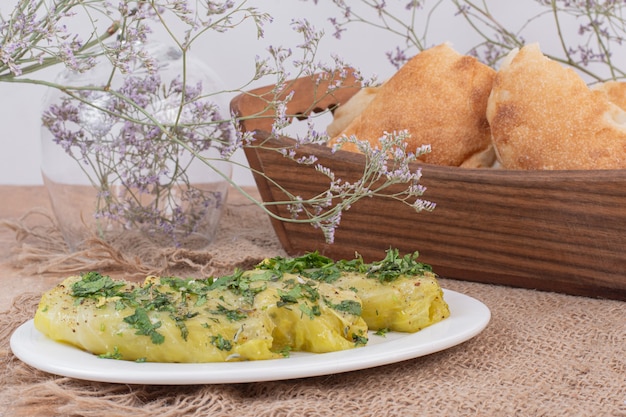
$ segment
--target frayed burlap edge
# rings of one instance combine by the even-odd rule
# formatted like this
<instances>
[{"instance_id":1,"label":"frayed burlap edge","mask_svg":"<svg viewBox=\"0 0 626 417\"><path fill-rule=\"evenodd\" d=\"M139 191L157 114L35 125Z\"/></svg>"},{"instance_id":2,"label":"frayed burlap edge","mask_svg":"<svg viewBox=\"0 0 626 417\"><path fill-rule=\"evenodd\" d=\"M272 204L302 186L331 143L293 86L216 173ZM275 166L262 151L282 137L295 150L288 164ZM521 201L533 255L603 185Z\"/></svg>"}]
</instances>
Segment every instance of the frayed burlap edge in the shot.
<instances>
[{"instance_id":1,"label":"frayed burlap edge","mask_svg":"<svg viewBox=\"0 0 626 417\"><path fill-rule=\"evenodd\" d=\"M128 232L106 241L95 235L91 236L79 250L70 251L62 236L52 215L46 209L34 208L17 220L0 220L0 226L10 229L15 235L16 243L12 249L10 264L28 274L50 274L69 275L87 271L120 272L129 277L139 277L149 275L173 275L206 276L230 273L235 268L245 268L253 265L268 257L284 254L268 219L259 215L257 206L252 203L227 205L215 239L204 248L191 249L163 246L140 234Z\"/></svg>"}]
</instances>

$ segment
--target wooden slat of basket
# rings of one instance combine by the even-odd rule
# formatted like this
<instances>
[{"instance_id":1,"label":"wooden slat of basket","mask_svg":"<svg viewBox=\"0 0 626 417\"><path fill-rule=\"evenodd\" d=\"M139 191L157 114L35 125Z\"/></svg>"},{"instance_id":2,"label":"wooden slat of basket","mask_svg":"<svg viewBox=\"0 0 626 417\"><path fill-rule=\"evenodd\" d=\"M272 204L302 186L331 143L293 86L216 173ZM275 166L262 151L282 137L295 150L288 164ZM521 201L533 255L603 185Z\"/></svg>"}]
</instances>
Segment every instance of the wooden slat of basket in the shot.
<instances>
[{"instance_id":1,"label":"wooden slat of basket","mask_svg":"<svg viewBox=\"0 0 626 417\"><path fill-rule=\"evenodd\" d=\"M271 132L276 112L273 103L280 100L284 100L288 95L294 93L287 106L287 115L293 118L305 118L311 114L334 108L346 102L362 87L356 76L353 68L346 68L343 74L336 73L322 77L318 74L311 76L288 81L279 89L273 85L259 88L236 96L231 102L231 110L237 115L244 118L240 121L240 126L243 131L253 131L257 130Z\"/></svg>"}]
</instances>

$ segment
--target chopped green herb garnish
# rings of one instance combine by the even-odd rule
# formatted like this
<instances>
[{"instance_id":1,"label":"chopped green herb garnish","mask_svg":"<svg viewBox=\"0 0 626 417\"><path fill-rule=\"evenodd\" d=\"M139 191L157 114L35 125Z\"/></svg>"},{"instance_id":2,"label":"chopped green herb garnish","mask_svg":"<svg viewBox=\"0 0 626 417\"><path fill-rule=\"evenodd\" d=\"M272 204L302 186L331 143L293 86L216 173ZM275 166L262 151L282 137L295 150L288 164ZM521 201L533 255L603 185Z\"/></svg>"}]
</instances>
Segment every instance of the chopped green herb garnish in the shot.
<instances>
[{"instance_id":1,"label":"chopped green herb garnish","mask_svg":"<svg viewBox=\"0 0 626 417\"><path fill-rule=\"evenodd\" d=\"M415 276L422 275L426 272L432 272L431 266L417 261L418 252L400 256L398 249L389 249L383 260L370 263L366 263L358 253L356 258L352 260L342 260L335 262L331 259L316 252L309 253L302 256L290 259L281 257L277 257L265 260L255 268L272 271L281 276L286 273L298 274L316 281L331 283L340 278L342 273L351 272L362 273L369 277L378 279L382 282L392 281L403 275Z\"/></svg>"},{"instance_id":2,"label":"chopped green herb garnish","mask_svg":"<svg viewBox=\"0 0 626 417\"><path fill-rule=\"evenodd\" d=\"M218 348L220 350L224 351L228 351L232 350L232 342L226 339L224 339L222 335L218 334L217 336L211 336L210 340L211 344Z\"/></svg>"},{"instance_id":3,"label":"chopped green herb garnish","mask_svg":"<svg viewBox=\"0 0 626 417\"><path fill-rule=\"evenodd\" d=\"M326 299L326 304L332 308L338 311L345 312L354 315L360 316L362 312L362 308L361 304L357 301L351 300L343 300L337 304L332 303Z\"/></svg>"},{"instance_id":4,"label":"chopped green herb garnish","mask_svg":"<svg viewBox=\"0 0 626 417\"><path fill-rule=\"evenodd\" d=\"M248 314L239 309L232 310L227 308L220 304L217 306L217 310L210 310L211 313L225 315L229 321L237 321L242 320L248 317Z\"/></svg>"},{"instance_id":5,"label":"chopped green herb garnish","mask_svg":"<svg viewBox=\"0 0 626 417\"><path fill-rule=\"evenodd\" d=\"M278 294L281 300L277 302L277 307L281 307L288 304L293 304L298 303L298 300L302 295L300 286L296 286L288 291L278 290Z\"/></svg>"},{"instance_id":6,"label":"chopped green herb garnish","mask_svg":"<svg viewBox=\"0 0 626 417\"><path fill-rule=\"evenodd\" d=\"M81 280L76 282L72 286L72 296L77 297L112 297L118 295L118 290L126 285L122 282L117 282L111 279L109 276L103 275L97 272L89 272L82 275Z\"/></svg>"},{"instance_id":7,"label":"chopped green herb garnish","mask_svg":"<svg viewBox=\"0 0 626 417\"><path fill-rule=\"evenodd\" d=\"M315 282L309 282L305 284L301 284L300 286L303 292L303 296L313 302L319 300L320 296L318 291L316 287L315 288L316 284Z\"/></svg>"},{"instance_id":8,"label":"chopped green herb garnish","mask_svg":"<svg viewBox=\"0 0 626 417\"><path fill-rule=\"evenodd\" d=\"M313 305L312 307L306 304L307 303L302 303L299 305L299 309L311 319L312 319L316 316L321 316L321 312L319 306L320 305Z\"/></svg>"},{"instance_id":9,"label":"chopped green herb garnish","mask_svg":"<svg viewBox=\"0 0 626 417\"><path fill-rule=\"evenodd\" d=\"M187 326L186 327L185 321L198 315L199 315L199 312L189 312L184 314L179 315L171 314L170 317L174 322L179 329L183 340L187 341L189 333Z\"/></svg>"},{"instance_id":10,"label":"chopped green herb garnish","mask_svg":"<svg viewBox=\"0 0 626 417\"><path fill-rule=\"evenodd\" d=\"M277 352L280 354L284 357L288 358L290 355L291 350L291 346L287 345Z\"/></svg>"},{"instance_id":11,"label":"chopped green herb garnish","mask_svg":"<svg viewBox=\"0 0 626 417\"><path fill-rule=\"evenodd\" d=\"M160 280L162 284L167 285L177 292L198 293L196 282L195 280L191 279L186 279L178 277L161 277Z\"/></svg>"},{"instance_id":12,"label":"chopped green herb garnish","mask_svg":"<svg viewBox=\"0 0 626 417\"><path fill-rule=\"evenodd\" d=\"M334 264L333 260L320 254L316 251L299 257L291 258L276 257L267 259L257 266L258 269L270 270L281 276L285 273L301 274L312 269L319 269L330 266Z\"/></svg>"},{"instance_id":13,"label":"chopped green herb garnish","mask_svg":"<svg viewBox=\"0 0 626 417\"><path fill-rule=\"evenodd\" d=\"M149 310L164 311L175 311L175 308L172 303L172 297L167 293L162 293L157 291L153 291L151 299L145 303L145 308Z\"/></svg>"},{"instance_id":14,"label":"chopped green herb garnish","mask_svg":"<svg viewBox=\"0 0 626 417\"><path fill-rule=\"evenodd\" d=\"M244 271L240 270L236 270L232 275L223 276L213 280L207 289L210 291L219 288L224 288L228 289L236 294L241 295L245 299L248 304L252 304L256 294L266 289L266 285L260 285L250 286L251 283L259 281L266 281L270 277L264 274L254 275L244 274Z\"/></svg>"},{"instance_id":15,"label":"chopped green herb garnish","mask_svg":"<svg viewBox=\"0 0 626 417\"><path fill-rule=\"evenodd\" d=\"M375 332L376 335L385 337L389 330L388 328L381 328Z\"/></svg>"},{"instance_id":16,"label":"chopped green herb garnish","mask_svg":"<svg viewBox=\"0 0 626 417\"><path fill-rule=\"evenodd\" d=\"M160 344L164 342L164 336L156 331L161 325L161 322L152 323L147 312L144 308L137 308L133 315L125 317L123 320L137 330L136 334L150 336L152 343L156 344Z\"/></svg>"},{"instance_id":17,"label":"chopped green herb garnish","mask_svg":"<svg viewBox=\"0 0 626 417\"><path fill-rule=\"evenodd\" d=\"M365 336L361 335L353 334L352 338L356 346L360 346L365 345L368 343L368 338Z\"/></svg>"},{"instance_id":18,"label":"chopped green herb garnish","mask_svg":"<svg viewBox=\"0 0 626 417\"><path fill-rule=\"evenodd\" d=\"M382 282L389 282L394 280L403 275L407 275L411 276L422 275L426 272L432 272L431 266L417 261L418 252L411 253L400 257L398 249L390 249L383 260L371 263L368 268L366 275L377 278Z\"/></svg>"},{"instance_id":19,"label":"chopped green herb garnish","mask_svg":"<svg viewBox=\"0 0 626 417\"><path fill-rule=\"evenodd\" d=\"M203 294L198 296L196 301L195 306L200 307L207 303L207 298L206 294Z\"/></svg>"},{"instance_id":20,"label":"chopped green herb garnish","mask_svg":"<svg viewBox=\"0 0 626 417\"><path fill-rule=\"evenodd\" d=\"M288 304L293 304L298 303L298 300L303 298L311 301L312 302L316 302L320 297L318 290L314 286L317 284L315 282L311 282L304 284L296 284L288 291L278 290L278 294L280 298L279 302L276 303L279 308Z\"/></svg>"},{"instance_id":21,"label":"chopped green herb garnish","mask_svg":"<svg viewBox=\"0 0 626 417\"><path fill-rule=\"evenodd\" d=\"M102 354L98 355L99 358L106 359L110 359L121 360L122 356L117 346L114 346L114 348L113 352L109 352Z\"/></svg>"}]
</instances>

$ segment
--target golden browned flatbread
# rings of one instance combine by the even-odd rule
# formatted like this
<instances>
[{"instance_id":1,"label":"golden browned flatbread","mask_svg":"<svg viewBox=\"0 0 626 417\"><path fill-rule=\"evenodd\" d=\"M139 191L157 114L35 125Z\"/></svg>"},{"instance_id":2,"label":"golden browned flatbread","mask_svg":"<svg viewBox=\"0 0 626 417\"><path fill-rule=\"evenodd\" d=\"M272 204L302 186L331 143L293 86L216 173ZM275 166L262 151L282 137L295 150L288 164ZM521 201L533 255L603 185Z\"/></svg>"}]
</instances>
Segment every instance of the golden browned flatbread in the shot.
<instances>
[{"instance_id":1,"label":"golden browned flatbread","mask_svg":"<svg viewBox=\"0 0 626 417\"><path fill-rule=\"evenodd\" d=\"M485 149L470 156L461 163L460 167L467 168L494 168L496 160L495 150L492 144L489 144Z\"/></svg>"},{"instance_id":2,"label":"golden browned flatbread","mask_svg":"<svg viewBox=\"0 0 626 417\"><path fill-rule=\"evenodd\" d=\"M372 101L380 87L366 87L361 89L344 104L340 105L334 113L333 116L333 120L327 128L327 133L330 137L334 137L340 134Z\"/></svg>"},{"instance_id":3,"label":"golden browned flatbread","mask_svg":"<svg viewBox=\"0 0 626 417\"><path fill-rule=\"evenodd\" d=\"M597 84L592 87L593 90L598 91L604 93L607 99L614 104L618 106L623 110L626 110L626 83L617 81L608 81L603 83Z\"/></svg>"},{"instance_id":4,"label":"golden browned flatbread","mask_svg":"<svg viewBox=\"0 0 626 417\"><path fill-rule=\"evenodd\" d=\"M419 53L377 90L373 99L331 143L336 143L337 137L343 135L349 136L354 135L358 138L375 144L385 132L408 130L411 135L408 149L413 152L422 145L430 144L433 151L419 158L424 162L442 165L459 166L477 154L483 154L473 159L481 165L485 164L485 156L489 156L490 132L485 113L495 71L472 57L460 55L447 44L442 44ZM345 144L343 149L356 150L351 144ZM491 161L496 158L491 152Z\"/></svg>"},{"instance_id":5,"label":"golden browned flatbread","mask_svg":"<svg viewBox=\"0 0 626 417\"><path fill-rule=\"evenodd\" d=\"M516 169L597 169L626 168L626 113L608 100L605 93L591 90L577 73L544 56L536 43L510 53L497 74L487 108L487 114L498 158L503 168Z\"/></svg>"}]
</instances>

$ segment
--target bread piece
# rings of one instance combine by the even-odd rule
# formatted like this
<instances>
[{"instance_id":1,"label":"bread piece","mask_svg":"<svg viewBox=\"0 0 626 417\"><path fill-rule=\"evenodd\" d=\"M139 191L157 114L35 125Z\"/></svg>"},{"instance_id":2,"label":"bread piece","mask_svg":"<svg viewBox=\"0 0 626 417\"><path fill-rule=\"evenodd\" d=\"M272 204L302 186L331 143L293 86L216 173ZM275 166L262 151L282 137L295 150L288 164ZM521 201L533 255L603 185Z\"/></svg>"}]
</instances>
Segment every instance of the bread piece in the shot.
<instances>
[{"instance_id":1,"label":"bread piece","mask_svg":"<svg viewBox=\"0 0 626 417\"><path fill-rule=\"evenodd\" d=\"M360 90L351 98L345 104L341 104L333 114L333 120L327 128L327 133L330 137L334 137L340 134L371 102L374 98L380 87L365 87Z\"/></svg>"},{"instance_id":2,"label":"bread piece","mask_svg":"<svg viewBox=\"0 0 626 417\"><path fill-rule=\"evenodd\" d=\"M502 65L496 77L490 98L487 113L498 158L503 168L516 169L617 169L626 168L626 113L608 100L605 93L591 90L577 73L544 56L537 44L530 44L519 50L512 51Z\"/></svg>"},{"instance_id":3,"label":"bread piece","mask_svg":"<svg viewBox=\"0 0 626 417\"><path fill-rule=\"evenodd\" d=\"M622 110L626 110L626 83L617 81L608 81L603 83L597 84L592 87L593 90L602 92L606 97L609 101L621 108Z\"/></svg>"},{"instance_id":4,"label":"bread piece","mask_svg":"<svg viewBox=\"0 0 626 417\"><path fill-rule=\"evenodd\" d=\"M465 168L495 168L496 157L494 148L492 144L485 148L485 149L470 156L461 163L460 167Z\"/></svg>"},{"instance_id":5,"label":"bread piece","mask_svg":"<svg viewBox=\"0 0 626 417\"><path fill-rule=\"evenodd\" d=\"M474 155L484 152L490 145L490 131L485 115L486 106L495 71L472 57L460 55L447 44L442 44L420 53L410 60L379 89L369 105L338 135L355 136L362 140L367 140L374 145L385 132L408 130L411 135L409 150L413 151L425 144L431 144L432 152L419 158L424 162L442 165L459 166ZM356 150L354 146L347 144L342 149ZM338 137L334 137L330 143L335 143Z\"/></svg>"}]
</instances>

